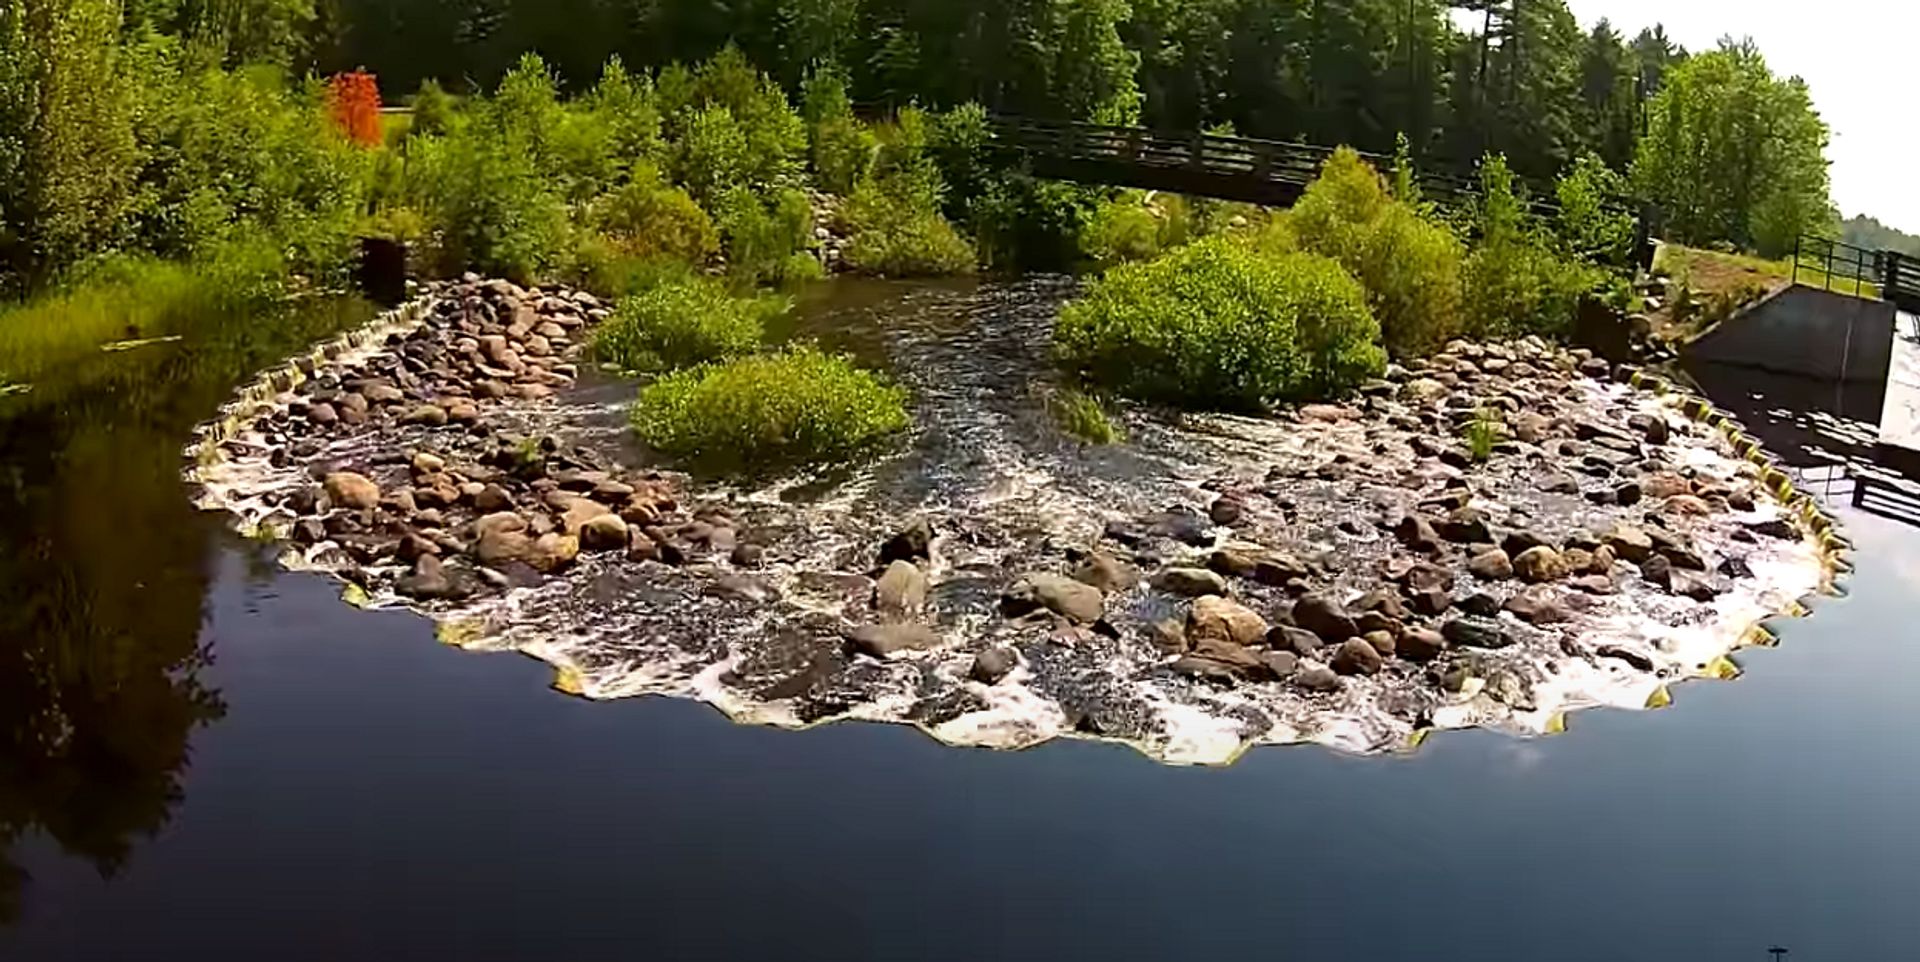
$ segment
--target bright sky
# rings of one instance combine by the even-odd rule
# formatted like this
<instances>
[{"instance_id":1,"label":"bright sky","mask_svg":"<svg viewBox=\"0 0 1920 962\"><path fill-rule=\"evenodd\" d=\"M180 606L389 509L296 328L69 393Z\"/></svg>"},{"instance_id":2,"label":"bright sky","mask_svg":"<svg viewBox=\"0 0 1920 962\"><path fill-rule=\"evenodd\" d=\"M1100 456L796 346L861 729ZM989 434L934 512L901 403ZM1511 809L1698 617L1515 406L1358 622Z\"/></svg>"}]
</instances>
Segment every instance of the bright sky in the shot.
<instances>
[{"instance_id":1,"label":"bright sky","mask_svg":"<svg viewBox=\"0 0 1920 962\"><path fill-rule=\"evenodd\" d=\"M1920 3L1906 0L1566 0L1585 27L1605 16L1629 39L1643 27L1663 22L1670 38L1691 50L1709 49L1721 35L1752 36L1777 75L1805 78L1818 109L1834 132L1830 152L1834 198L1844 217L1866 213L1908 233L1920 234L1920 99Z\"/></svg>"}]
</instances>

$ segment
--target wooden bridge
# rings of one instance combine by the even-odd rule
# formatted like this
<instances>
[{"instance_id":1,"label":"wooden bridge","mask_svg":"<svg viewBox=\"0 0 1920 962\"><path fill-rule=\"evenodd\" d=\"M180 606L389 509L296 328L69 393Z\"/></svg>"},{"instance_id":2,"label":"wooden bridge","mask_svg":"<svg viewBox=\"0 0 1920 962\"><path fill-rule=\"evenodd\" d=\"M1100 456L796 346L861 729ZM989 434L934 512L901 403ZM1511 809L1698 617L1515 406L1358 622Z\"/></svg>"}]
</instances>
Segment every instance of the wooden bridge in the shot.
<instances>
[{"instance_id":1,"label":"wooden bridge","mask_svg":"<svg viewBox=\"0 0 1920 962\"><path fill-rule=\"evenodd\" d=\"M1086 183L1137 188L1273 206L1291 206L1318 175L1335 148L1207 133L1172 134L1139 128L999 116L992 120L993 144L1001 153L1027 161L1036 176ZM1441 201L1479 193L1477 180L1460 174L1423 171L1417 176L1424 193ZM1361 152L1361 156L1383 172L1392 168L1393 157ZM1551 193L1533 189L1534 198L1551 198Z\"/></svg>"}]
</instances>

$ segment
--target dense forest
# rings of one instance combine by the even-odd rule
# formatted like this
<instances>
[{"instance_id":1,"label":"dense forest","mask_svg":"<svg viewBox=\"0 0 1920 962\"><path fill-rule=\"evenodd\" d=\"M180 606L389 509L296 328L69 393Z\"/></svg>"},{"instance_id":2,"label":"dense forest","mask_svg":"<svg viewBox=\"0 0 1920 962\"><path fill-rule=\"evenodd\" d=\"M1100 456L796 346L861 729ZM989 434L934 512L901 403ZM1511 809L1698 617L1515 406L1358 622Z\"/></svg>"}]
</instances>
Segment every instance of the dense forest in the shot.
<instances>
[{"instance_id":1,"label":"dense forest","mask_svg":"<svg viewBox=\"0 0 1920 962\"><path fill-rule=\"evenodd\" d=\"M983 117L995 112L1226 131L1400 153L1422 168L1478 177L1485 158L1500 158L1521 185L1546 185L1577 171L1587 187L1645 202L1668 238L1785 254L1802 232L1835 230L1825 154L1829 134L1800 80L1776 77L1751 43L1689 54L1654 26L1629 34L1605 22L1583 30L1562 0L1138 0L357 0L0 0L0 290L27 294L129 257L267 268L318 279L338 275L354 237L380 233L422 242L436 268L481 267L531 277L578 266L614 220L684 214L693 249L796 268L805 243L804 188L849 196L841 212L930 247L915 257L950 265L972 256L984 267L1065 266L1080 255L1106 195L1002 176L979 166ZM342 94L360 106L412 104L412 127L341 126Z\"/></svg>"}]
</instances>

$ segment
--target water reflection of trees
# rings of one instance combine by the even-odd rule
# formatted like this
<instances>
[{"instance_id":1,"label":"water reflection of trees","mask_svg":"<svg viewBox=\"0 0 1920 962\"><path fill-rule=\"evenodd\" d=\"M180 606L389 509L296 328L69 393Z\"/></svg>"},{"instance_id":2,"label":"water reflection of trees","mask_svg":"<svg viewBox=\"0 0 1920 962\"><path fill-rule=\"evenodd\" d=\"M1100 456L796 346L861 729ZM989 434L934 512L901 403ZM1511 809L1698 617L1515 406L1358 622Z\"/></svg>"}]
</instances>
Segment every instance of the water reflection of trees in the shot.
<instances>
[{"instance_id":1,"label":"water reflection of trees","mask_svg":"<svg viewBox=\"0 0 1920 962\"><path fill-rule=\"evenodd\" d=\"M220 325L189 345L99 358L0 405L0 923L17 916L26 875L3 856L26 832L42 831L67 851L110 875L126 863L136 842L163 829L182 793L192 731L224 713L222 699L199 679L213 654L201 641L204 596L211 576L213 523L190 507L180 481L181 448L192 425L210 414L244 374L329 328L361 315L323 311L279 325Z\"/></svg>"}]
</instances>

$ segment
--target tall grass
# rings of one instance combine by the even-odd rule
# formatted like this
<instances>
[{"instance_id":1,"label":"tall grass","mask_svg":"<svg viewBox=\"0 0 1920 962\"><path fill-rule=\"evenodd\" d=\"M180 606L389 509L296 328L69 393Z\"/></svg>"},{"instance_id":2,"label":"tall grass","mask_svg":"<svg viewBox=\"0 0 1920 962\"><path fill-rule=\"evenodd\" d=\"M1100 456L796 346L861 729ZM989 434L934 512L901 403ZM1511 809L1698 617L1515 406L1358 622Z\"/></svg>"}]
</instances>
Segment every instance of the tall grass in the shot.
<instances>
[{"instance_id":1,"label":"tall grass","mask_svg":"<svg viewBox=\"0 0 1920 962\"><path fill-rule=\"evenodd\" d=\"M191 264L150 260L124 260L101 266L69 285L15 305L0 307L0 382L29 383L50 370L82 358L113 342L164 337L180 333L196 318L270 296L275 288L268 279L281 269L279 262L248 264L258 253L236 252L223 262Z\"/></svg>"}]
</instances>

